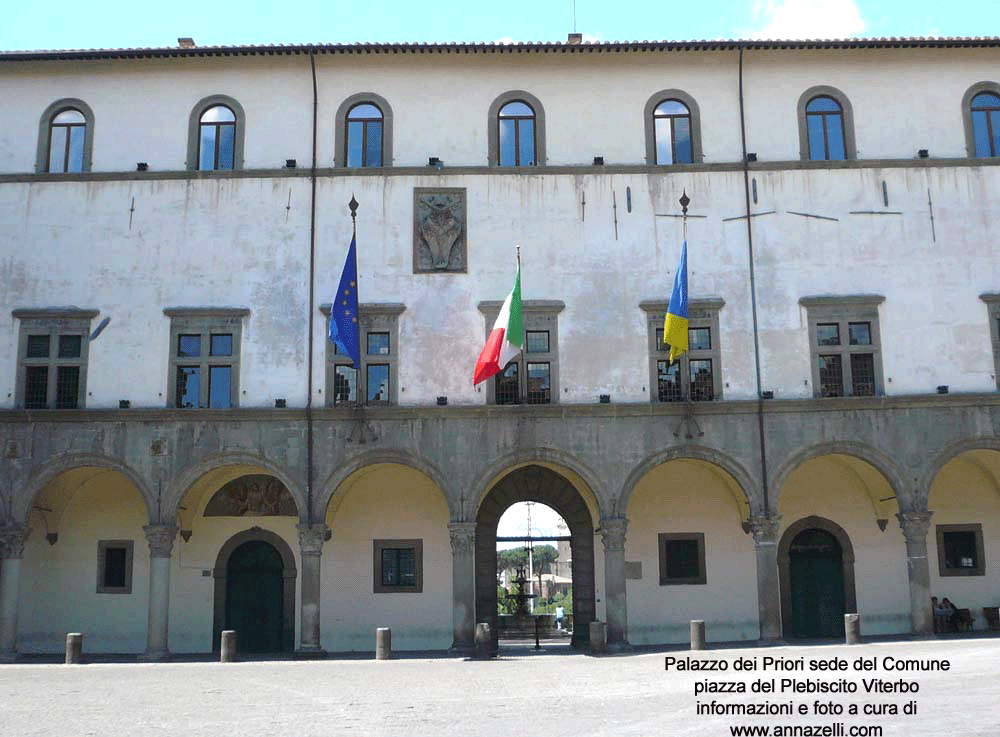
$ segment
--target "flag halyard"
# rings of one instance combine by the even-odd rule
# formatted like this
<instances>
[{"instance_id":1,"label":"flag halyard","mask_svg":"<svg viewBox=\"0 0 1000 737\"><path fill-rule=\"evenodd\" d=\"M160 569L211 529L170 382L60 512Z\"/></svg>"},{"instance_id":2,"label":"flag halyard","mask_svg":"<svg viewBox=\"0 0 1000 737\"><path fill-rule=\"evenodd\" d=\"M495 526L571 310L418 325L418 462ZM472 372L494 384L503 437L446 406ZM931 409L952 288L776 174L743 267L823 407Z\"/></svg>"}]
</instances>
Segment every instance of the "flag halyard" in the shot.
<instances>
[{"instance_id":1,"label":"flag halyard","mask_svg":"<svg viewBox=\"0 0 1000 737\"><path fill-rule=\"evenodd\" d=\"M518 268L514 286L505 300L495 323L480 354L475 367L473 380L474 386L500 372L508 363L519 355L522 349L524 335L523 330L520 279L520 266Z\"/></svg>"},{"instance_id":2,"label":"flag halyard","mask_svg":"<svg viewBox=\"0 0 1000 737\"><path fill-rule=\"evenodd\" d=\"M680 358L688 349L688 326L689 320L688 297L687 268L687 245L685 240L683 244L680 258L664 323L663 336L663 342L670 346L669 360L673 362Z\"/></svg>"}]
</instances>

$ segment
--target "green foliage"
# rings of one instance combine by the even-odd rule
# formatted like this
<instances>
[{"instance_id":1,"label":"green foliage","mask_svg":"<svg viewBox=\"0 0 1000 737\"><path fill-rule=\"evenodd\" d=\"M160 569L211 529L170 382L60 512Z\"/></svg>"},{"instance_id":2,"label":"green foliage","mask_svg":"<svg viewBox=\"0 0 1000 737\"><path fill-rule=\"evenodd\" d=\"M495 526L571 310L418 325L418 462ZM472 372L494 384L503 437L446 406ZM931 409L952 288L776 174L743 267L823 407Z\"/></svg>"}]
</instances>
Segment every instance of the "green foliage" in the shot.
<instances>
[{"instance_id":1,"label":"green foliage","mask_svg":"<svg viewBox=\"0 0 1000 737\"><path fill-rule=\"evenodd\" d=\"M499 573L505 570L516 570L519 566L523 565L527 574L528 564L527 549L522 547L499 550L497 552L497 572ZM532 563L534 572L550 573L551 569L551 564L558 559L558 550L552 545L545 544L535 546L533 550Z\"/></svg>"}]
</instances>

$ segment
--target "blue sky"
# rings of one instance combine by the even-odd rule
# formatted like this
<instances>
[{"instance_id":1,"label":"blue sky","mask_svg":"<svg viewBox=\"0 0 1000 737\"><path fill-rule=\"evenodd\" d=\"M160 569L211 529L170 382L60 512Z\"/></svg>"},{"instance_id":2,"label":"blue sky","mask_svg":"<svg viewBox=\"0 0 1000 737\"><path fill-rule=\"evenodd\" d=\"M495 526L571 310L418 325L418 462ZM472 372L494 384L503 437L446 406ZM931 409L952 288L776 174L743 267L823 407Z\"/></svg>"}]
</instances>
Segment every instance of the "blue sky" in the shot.
<instances>
[{"instance_id":1,"label":"blue sky","mask_svg":"<svg viewBox=\"0 0 1000 737\"><path fill-rule=\"evenodd\" d=\"M502 3L439 0L429 3L394 0L369 0L349 3L342 0L284 0L280 2L213 2L209 0L129 0L48 0L43 3L8 3L0 33L0 50L172 46L180 36L192 36L199 45L299 43L502 41L564 41L573 28L574 0L508 0ZM906 0L717 0L707 4L638 0L622 5L601 0L576 0L576 29L589 40L760 38L823 38L857 36L1000 36L1000 3L995 0Z\"/></svg>"}]
</instances>

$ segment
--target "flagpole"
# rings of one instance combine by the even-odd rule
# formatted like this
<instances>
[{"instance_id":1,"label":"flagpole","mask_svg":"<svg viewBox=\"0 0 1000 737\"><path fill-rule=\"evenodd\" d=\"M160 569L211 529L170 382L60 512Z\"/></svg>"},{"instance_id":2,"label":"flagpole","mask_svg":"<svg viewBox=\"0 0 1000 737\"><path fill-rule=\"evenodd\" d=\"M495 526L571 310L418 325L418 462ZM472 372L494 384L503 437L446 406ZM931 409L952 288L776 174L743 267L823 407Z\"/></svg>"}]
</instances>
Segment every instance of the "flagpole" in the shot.
<instances>
[{"instance_id":1,"label":"flagpole","mask_svg":"<svg viewBox=\"0 0 1000 737\"><path fill-rule=\"evenodd\" d=\"M520 255L520 245L515 245L516 251L516 256L518 272L519 274L521 264Z\"/></svg>"},{"instance_id":2,"label":"flagpole","mask_svg":"<svg viewBox=\"0 0 1000 737\"><path fill-rule=\"evenodd\" d=\"M688 233L688 207L690 200L686 194L686 188L682 192L682 196L679 200L682 207L683 237L683 241L686 242Z\"/></svg>"}]
</instances>

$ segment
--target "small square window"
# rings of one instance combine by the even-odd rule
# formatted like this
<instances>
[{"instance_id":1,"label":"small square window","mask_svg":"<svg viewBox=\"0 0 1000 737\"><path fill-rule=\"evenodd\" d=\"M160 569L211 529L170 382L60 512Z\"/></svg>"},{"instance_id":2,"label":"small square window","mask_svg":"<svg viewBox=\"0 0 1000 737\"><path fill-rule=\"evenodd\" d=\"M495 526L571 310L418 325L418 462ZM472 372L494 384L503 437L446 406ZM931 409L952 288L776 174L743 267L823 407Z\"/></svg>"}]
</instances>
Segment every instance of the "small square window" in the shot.
<instances>
[{"instance_id":1,"label":"small square window","mask_svg":"<svg viewBox=\"0 0 1000 737\"><path fill-rule=\"evenodd\" d=\"M58 358L78 358L81 356L82 342L82 335L59 335Z\"/></svg>"},{"instance_id":2,"label":"small square window","mask_svg":"<svg viewBox=\"0 0 1000 737\"><path fill-rule=\"evenodd\" d=\"M849 324L849 337L850 345L871 345L871 327L869 322L853 322Z\"/></svg>"},{"instance_id":3,"label":"small square window","mask_svg":"<svg viewBox=\"0 0 1000 737\"><path fill-rule=\"evenodd\" d=\"M178 343L177 356L189 358L196 357L200 357L201 353L201 335L178 335Z\"/></svg>"},{"instance_id":4,"label":"small square window","mask_svg":"<svg viewBox=\"0 0 1000 737\"><path fill-rule=\"evenodd\" d=\"M210 340L210 355L216 357L233 356L233 334L212 334Z\"/></svg>"},{"instance_id":5,"label":"small square window","mask_svg":"<svg viewBox=\"0 0 1000 737\"><path fill-rule=\"evenodd\" d=\"M422 540L415 539L411 540L373 540L373 589L374 593L422 593Z\"/></svg>"},{"instance_id":6,"label":"small square window","mask_svg":"<svg viewBox=\"0 0 1000 737\"><path fill-rule=\"evenodd\" d=\"M549 331L526 331L525 336L525 350L529 353L545 353L549 352Z\"/></svg>"},{"instance_id":7,"label":"small square window","mask_svg":"<svg viewBox=\"0 0 1000 737\"><path fill-rule=\"evenodd\" d=\"M26 355L27 358L48 358L50 347L50 335L29 335L27 340Z\"/></svg>"},{"instance_id":8,"label":"small square window","mask_svg":"<svg viewBox=\"0 0 1000 737\"><path fill-rule=\"evenodd\" d=\"M98 542L98 557L97 586L96 593L117 594L131 594L134 542L130 540L104 540Z\"/></svg>"},{"instance_id":9,"label":"small square window","mask_svg":"<svg viewBox=\"0 0 1000 737\"><path fill-rule=\"evenodd\" d=\"M936 525L936 532L939 568L939 576L981 576L985 574L984 550L981 524L966 524L964 525Z\"/></svg>"},{"instance_id":10,"label":"small square window","mask_svg":"<svg viewBox=\"0 0 1000 737\"><path fill-rule=\"evenodd\" d=\"M818 345L822 346L835 345L840 345L839 325L835 323L833 324L817 324L816 328Z\"/></svg>"},{"instance_id":11,"label":"small square window","mask_svg":"<svg viewBox=\"0 0 1000 737\"><path fill-rule=\"evenodd\" d=\"M704 327L699 328L692 328L688 330L689 338L689 350L693 351L698 350L712 350L711 332L710 328ZM662 329L660 338L662 343Z\"/></svg>"},{"instance_id":12,"label":"small square window","mask_svg":"<svg viewBox=\"0 0 1000 737\"><path fill-rule=\"evenodd\" d=\"M706 584L705 551L704 533L660 533L658 537L660 585Z\"/></svg>"},{"instance_id":13,"label":"small square window","mask_svg":"<svg viewBox=\"0 0 1000 737\"><path fill-rule=\"evenodd\" d=\"M373 356L390 355L390 341L388 332L369 332L367 335L367 355Z\"/></svg>"}]
</instances>

